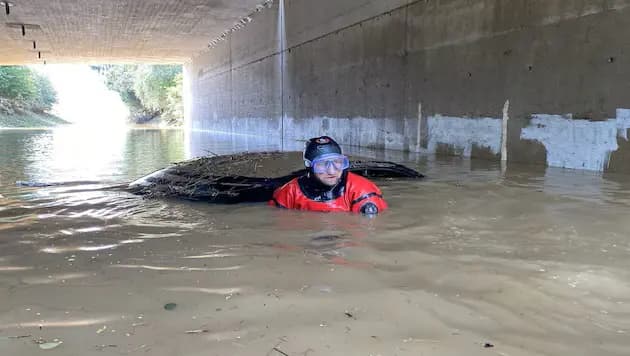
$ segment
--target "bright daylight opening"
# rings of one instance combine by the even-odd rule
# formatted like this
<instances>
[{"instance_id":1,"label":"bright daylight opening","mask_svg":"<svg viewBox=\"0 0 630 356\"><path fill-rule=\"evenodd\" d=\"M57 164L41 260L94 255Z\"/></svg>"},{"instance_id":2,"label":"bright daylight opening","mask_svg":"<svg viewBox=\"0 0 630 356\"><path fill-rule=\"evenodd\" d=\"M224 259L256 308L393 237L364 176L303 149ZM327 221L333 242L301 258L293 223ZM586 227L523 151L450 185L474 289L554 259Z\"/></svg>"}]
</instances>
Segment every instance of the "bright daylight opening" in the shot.
<instances>
[{"instance_id":1,"label":"bright daylight opening","mask_svg":"<svg viewBox=\"0 0 630 356\"><path fill-rule=\"evenodd\" d=\"M51 113L71 123L87 127L112 128L120 128L127 125L130 112L118 93L108 88L102 75L87 65L72 64L34 65L33 69L48 77L57 93L57 103L53 106Z\"/></svg>"},{"instance_id":2,"label":"bright daylight opening","mask_svg":"<svg viewBox=\"0 0 630 356\"><path fill-rule=\"evenodd\" d=\"M119 130L131 127L152 128L182 128L184 112L183 97L183 74L181 65L125 64L102 64L98 65L78 64L42 64L23 66L0 66L0 128L50 128L69 125L80 129Z\"/></svg>"}]
</instances>

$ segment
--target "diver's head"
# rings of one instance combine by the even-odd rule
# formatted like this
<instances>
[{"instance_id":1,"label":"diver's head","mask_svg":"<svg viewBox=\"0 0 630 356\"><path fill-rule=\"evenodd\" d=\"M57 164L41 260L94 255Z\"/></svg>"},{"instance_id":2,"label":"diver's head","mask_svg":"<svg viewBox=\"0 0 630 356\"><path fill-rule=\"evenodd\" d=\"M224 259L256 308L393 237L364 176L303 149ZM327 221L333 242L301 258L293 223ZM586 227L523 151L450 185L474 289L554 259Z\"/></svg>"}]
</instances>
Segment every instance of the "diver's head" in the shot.
<instances>
[{"instance_id":1,"label":"diver's head","mask_svg":"<svg viewBox=\"0 0 630 356\"><path fill-rule=\"evenodd\" d=\"M324 185L332 187L338 184L344 170L349 167L349 161L347 157L343 155L340 146L331 138L327 136L312 138L308 140L305 146L303 157L305 165L310 171L311 175Z\"/></svg>"}]
</instances>

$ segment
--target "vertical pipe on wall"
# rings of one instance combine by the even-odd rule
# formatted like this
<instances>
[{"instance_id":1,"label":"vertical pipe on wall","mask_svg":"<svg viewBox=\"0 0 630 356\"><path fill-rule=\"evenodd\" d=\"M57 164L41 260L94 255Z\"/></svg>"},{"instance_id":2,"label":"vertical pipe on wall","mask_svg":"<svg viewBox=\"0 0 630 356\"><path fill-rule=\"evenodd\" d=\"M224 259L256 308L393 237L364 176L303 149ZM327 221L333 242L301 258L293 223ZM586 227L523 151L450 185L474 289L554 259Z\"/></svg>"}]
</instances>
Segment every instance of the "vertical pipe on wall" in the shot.
<instances>
[{"instance_id":1,"label":"vertical pipe on wall","mask_svg":"<svg viewBox=\"0 0 630 356\"><path fill-rule=\"evenodd\" d=\"M422 147L422 103L418 103L418 110L417 121L418 119L417 126L417 135L416 148L416 152L420 152Z\"/></svg>"},{"instance_id":2,"label":"vertical pipe on wall","mask_svg":"<svg viewBox=\"0 0 630 356\"><path fill-rule=\"evenodd\" d=\"M229 88L230 110L229 114L230 118L230 131L233 135L236 131L235 126L236 121L234 113L234 91L233 74L234 66L233 68L232 47L233 43L231 34L228 34L227 37L228 44L229 66Z\"/></svg>"},{"instance_id":3,"label":"vertical pipe on wall","mask_svg":"<svg viewBox=\"0 0 630 356\"><path fill-rule=\"evenodd\" d=\"M285 63L286 37L285 10L285 0L280 0L279 3L278 27L279 39L279 44L278 44L280 55L280 82L281 94L280 98L281 102L281 151L284 151L284 135L285 137L284 128L285 117L284 98L285 94L284 87L285 70L286 68Z\"/></svg>"},{"instance_id":4,"label":"vertical pipe on wall","mask_svg":"<svg viewBox=\"0 0 630 356\"><path fill-rule=\"evenodd\" d=\"M507 99L503 107L502 128L501 153L501 161L505 162L508 158L507 145L507 135L508 133L507 126L509 118L509 107L510 103Z\"/></svg>"}]
</instances>

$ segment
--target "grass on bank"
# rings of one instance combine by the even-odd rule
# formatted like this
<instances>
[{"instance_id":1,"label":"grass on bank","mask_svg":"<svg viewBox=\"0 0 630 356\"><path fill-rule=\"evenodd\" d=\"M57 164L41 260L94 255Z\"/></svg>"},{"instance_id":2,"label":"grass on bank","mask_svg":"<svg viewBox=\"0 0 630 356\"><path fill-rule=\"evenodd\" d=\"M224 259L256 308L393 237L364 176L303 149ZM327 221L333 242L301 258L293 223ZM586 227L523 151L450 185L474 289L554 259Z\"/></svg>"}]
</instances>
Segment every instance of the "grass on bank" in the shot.
<instances>
[{"instance_id":1,"label":"grass on bank","mask_svg":"<svg viewBox=\"0 0 630 356\"><path fill-rule=\"evenodd\" d=\"M28 111L22 113L18 113L10 115L5 113L0 112L0 128L30 128L53 127L61 125L71 124L70 123L54 115L43 113L39 113Z\"/></svg>"}]
</instances>

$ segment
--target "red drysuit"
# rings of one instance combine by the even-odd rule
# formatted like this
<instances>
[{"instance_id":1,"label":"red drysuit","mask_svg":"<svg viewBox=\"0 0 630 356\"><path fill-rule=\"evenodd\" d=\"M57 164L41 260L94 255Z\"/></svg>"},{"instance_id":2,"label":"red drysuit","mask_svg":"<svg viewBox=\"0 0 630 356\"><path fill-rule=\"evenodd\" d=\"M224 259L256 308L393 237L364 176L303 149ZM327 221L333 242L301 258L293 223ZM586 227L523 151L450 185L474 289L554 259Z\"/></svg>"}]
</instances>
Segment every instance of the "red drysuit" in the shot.
<instances>
[{"instance_id":1,"label":"red drysuit","mask_svg":"<svg viewBox=\"0 0 630 356\"><path fill-rule=\"evenodd\" d=\"M349 172L345 172L339 184L329 190L315 189L310 189L312 178L305 176L296 178L279 188L274 192L273 199L269 201L269 205L285 208L292 209L326 212L353 212L357 213L361 212L363 206L368 203L373 203L378 209L378 213L387 209L387 203L383 200L381 191L376 185L366 178Z\"/></svg>"}]
</instances>

